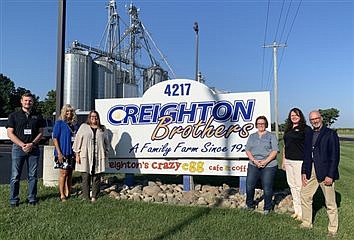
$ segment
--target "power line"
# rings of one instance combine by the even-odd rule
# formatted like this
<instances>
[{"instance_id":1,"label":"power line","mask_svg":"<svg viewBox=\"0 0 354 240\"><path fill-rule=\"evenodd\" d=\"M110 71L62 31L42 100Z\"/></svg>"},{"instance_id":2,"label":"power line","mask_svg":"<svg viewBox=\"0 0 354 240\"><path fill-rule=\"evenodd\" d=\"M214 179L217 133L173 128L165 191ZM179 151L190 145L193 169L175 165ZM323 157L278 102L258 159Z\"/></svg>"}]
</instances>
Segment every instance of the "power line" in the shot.
<instances>
[{"instance_id":1,"label":"power line","mask_svg":"<svg viewBox=\"0 0 354 240\"><path fill-rule=\"evenodd\" d=\"M266 79L264 79L265 69L265 61L265 49L263 49L262 68L262 88L265 89L271 89L271 73L273 72L273 68L271 67L272 63L272 61L270 61L269 67L269 71ZM292 32L296 18L297 18L302 1L303 0L300 0L300 1L297 7L296 12L293 19L292 20L289 31L286 36L286 40L284 44L287 45L288 40L291 32ZM292 3L292 0L291 0L287 9L287 10L284 23L282 29L281 36L279 40L279 43L283 37L285 33L286 26L288 22ZM281 23L281 19L283 15L283 12L285 4L285 0L283 0L283 1L280 12L276 31L275 35L274 42L276 41ZM265 43L268 29L269 19L268 21L270 9L270 0L268 1L267 14L266 23L264 37L263 46L265 46ZM279 63L277 69L278 72L282 64L284 57L285 53L285 49L282 49L282 51Z\"/></svg>"},{"instance_id":2,"label":"power line","mask_svg":"<svg viewBox=\"0 0 354 240\"><path fill-rule=\"evenodd\" d=\"M273 59L272 55L268 58L270 59L269 64L269 68L268 66L269 71L268 74L266 88L264 89L268 89L271 90L271 74L273 70L272 65L272 59Z\"/></svg>"},{"instance_id":3,"label":"power line","mask_svg":"<svg viewBox=\"0 0 354 240\"><path fill-rule=\"evenodd\" d=\"M279 41L281 42L282 41L282 37L285 31L285 26L286 26L289 14L292 2L292 0L291 0L289 4L289 5L286 15L285 20L282 31Z\"/></svg>"},{"instance_id":4,"label":"power line","mask_svg":"<svg viewBox=\"0 0 354 240\"><path fill-rule=\"evenodd\" d=\"M280 15L278 21L278 23L275 36L274 39L275 42L277 39L276 40L278 32L282 16L283 9L285 1L286 0L283 0L282 7L281 8Z\"/></svg>"},{"instance_id":5,"label":"power line","mask_svg":"<svg viewBox=\"0 0 354 240\"><path fill-rule=\"evenodd\" d=\"M302 2L302 0L300 0L300 1L297 8L295 15L290 28L289 32L285 41L285 43L287 43L289 36L293 28L294 24L299 12L300 6Z\"/></svg>"},{"instance_id":6,"label":"power line","mask_svg":"<svg viewBox=\"0 0 354 240\"><path fill-rule=\"evenodd\" d=\"M298 15L299 11L302 1L303 0L300 0L299 5L298 3L297 9L292 22L290 28L290 29L287 35L285 42L285 44L287 44L289 36L292 31L295 21ZM279 63L278 71L280 69L284 56L285 52L285 48L282 52L281 57Z\"/></svg>"},{"instance_id":7,"label":"power line","mask_svg":"<svg viewBox=\"0 0 354 240\"><path fill-rule=\"evenodd\" d=\"M268 26L269 9L270 7L270 0L268 0L268 4L266 17L266 21L264 37L263 46L264 46L266 41L266 37ZM262 70L261 83L261 88L263 88L264 71L264 66L265 52L265 48L263 48L262 66Z\"/></svg>"}]
</instances>

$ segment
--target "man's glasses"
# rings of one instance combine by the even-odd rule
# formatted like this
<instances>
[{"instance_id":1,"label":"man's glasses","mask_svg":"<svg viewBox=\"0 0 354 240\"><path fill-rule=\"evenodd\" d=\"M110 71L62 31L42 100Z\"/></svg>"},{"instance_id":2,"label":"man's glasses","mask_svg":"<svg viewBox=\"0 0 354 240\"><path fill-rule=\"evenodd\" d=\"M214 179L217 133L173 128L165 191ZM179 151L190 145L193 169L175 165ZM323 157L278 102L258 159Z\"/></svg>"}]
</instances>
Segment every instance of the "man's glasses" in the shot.
<instances>
[{"instance_id":1,"label":"man's glasses","mask_svg":"<svg viewBox=\"0 0 354 240\"><path fill-rule=\"evenodd\" d=\"M315 118L310 118L310 122L311 121L319 120L320 118L321 117L317 117Z\"/></svg>"}]
</instances>

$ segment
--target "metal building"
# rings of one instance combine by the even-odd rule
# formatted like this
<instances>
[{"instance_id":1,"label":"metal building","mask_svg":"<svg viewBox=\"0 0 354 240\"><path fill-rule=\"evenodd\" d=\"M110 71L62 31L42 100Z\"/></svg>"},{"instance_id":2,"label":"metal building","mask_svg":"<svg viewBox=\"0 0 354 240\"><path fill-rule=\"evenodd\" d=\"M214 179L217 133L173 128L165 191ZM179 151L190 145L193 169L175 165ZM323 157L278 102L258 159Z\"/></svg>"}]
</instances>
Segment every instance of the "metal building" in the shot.
<instances>
[{"instance_id":1,"label":"metal building","mask_svg":"<svg viewBox=\"0 0 354 240\"><path fill-rule=\"evenodd\" d=\"M93 66L93 79L94 97L99 99L106 98L117 98L117 89L118 79L117 64L113 61L106 57L102 57L94 61Z\"/></svg>"},{"instance_id":2,"label":"metal building","mask_svg":"<svg viewBox=\"0 0 354 240\"><path fill-rule=\"evenodd\" d=\"M130 80L130 74L128 70L123 68L124 67L119 67L119 64L118 66L118 71L117 69L118 73L117 72L118 76L118 84L123 83L128 83Z\"/></svg>"},{"instance_id":3,"label":"metal building","mask_svg":"<svg viewBox=\"0 0 354 240\"><path fill-rule=\"evenodd\" d=\"M74 52L70 52L65 54L64 79L63 97L64 95L63 104L70 104L76 109L85 110L89 110L94 109L94 97L92 85L92 59L88 52L82 51L78 51Z\"/></svg>"},{"instance_id":4,"label":"metal building","mask_svg":"<svg viewBox=\"0 0 354 240\"><path fill-rule=\"evenodd\" d=\"M158 48L143 24L139 18L139 8L130 3L129 8L130 24L121 35L120 28L120 17L117 12L116 0L110 0L107 6L108 12L108 20L104 35L104 48L90 46L75 40L68 51L65 56L64 91L64 103L69 103L82 111L88 111L95 108L94 103L95 99L138 97L143 92L155 84L168 79L168 73L160 67L159 63L153 55L153 50L150 46L149 39L173 74L172 70L161 52ZM136 61L136 54L142 59L150 60L149 67Z\"/></svg>"},{"instance_id":5,"label":"metal building","mask_svg":"<svg viewBox=\"0 0 354 240\"><path fill-rule=\"evenodd\" d=\"M144 82L143 88L143 92L144 92L149 88L154 85L162 81L164 81L168 79L168 75L167 71L164 70L160 67L158 66L154 66L143 70L143 84Z\"/></svg>"},{"instance_id":6,"label":"metal building","mask_svg":"<svg viewBox=\"0 0 354 240\"><path fill-rule=\"evenodd\" d=\"M128 98L139 97L138 88L139 87L135 84L127 83L119 83L118 86L118 98Z\"/></svg>"}]
</instances>

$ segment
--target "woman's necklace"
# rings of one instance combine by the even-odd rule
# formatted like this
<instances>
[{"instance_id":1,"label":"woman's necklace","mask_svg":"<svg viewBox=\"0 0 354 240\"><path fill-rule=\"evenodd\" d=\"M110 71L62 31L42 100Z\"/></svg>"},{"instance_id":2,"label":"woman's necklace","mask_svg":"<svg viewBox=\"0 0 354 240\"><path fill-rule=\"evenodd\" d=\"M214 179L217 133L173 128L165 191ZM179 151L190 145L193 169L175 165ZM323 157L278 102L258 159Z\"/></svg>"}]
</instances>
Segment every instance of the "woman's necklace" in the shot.
<instances>
[{"instance_id":1,"label":"woman's necklace","mask_svg":"<svg viewBox=\"0 0 354 240\"><path fill-rule=\"evenodd\" d=\"M72 122L65 121L65 122L67 125L69 129L74 136L75 133L75 128L73 124L72 123Z\"/></svg>"}]
</instances>

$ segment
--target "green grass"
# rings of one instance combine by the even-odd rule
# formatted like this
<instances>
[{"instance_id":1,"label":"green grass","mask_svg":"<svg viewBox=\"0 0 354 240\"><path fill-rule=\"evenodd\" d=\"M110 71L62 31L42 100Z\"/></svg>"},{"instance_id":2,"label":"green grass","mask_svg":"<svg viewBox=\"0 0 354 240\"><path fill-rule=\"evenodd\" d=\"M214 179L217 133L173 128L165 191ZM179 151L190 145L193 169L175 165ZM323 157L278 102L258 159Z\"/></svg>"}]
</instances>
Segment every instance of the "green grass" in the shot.
<instances>
[{"instance_id":1,"label":"green grass","mask_svg":"<svg viewBox=\"0 0 354 240\"><path fill-rule=\"evenodd\" d=\"M97 203L93 204L83 201L79 198L73 198L63 204L59 202L57 188L45 188L40 182L39 187L39 204L33 207L23 203L16 209L8 208L9 185L0 185L0 240L15 239L119 239L126 240L140 239L158 240L167 239L256 239L299 239L303 240L326 239L328 221L321 192L317 192L314 205L315 209L314 227L311 231L298 229L299 222L292 220L288 214L279 214L273 213L267 216L263 216L258 213L245 211L237 209L229 209L181 206L113 200L107 196L100 198ZM354 235L353 225L354 221L354 191L352 182L354 166L352 159L354 155L354 142L341 142L341 156L340 169L341 179L336 183L337 197L339 208L340 227L338 239L352 239ZM197 177L194 182L214 183L218 184L224 182L237 186L237 178ZM284 174L277 175L277 189L286 187ZM164 181L181 181L181 176L159 176ZM26 182L21 182L21 199L26 199ZM139 176L139 178L153 178L153 176Z\"/></svg>"}]
</instances>

